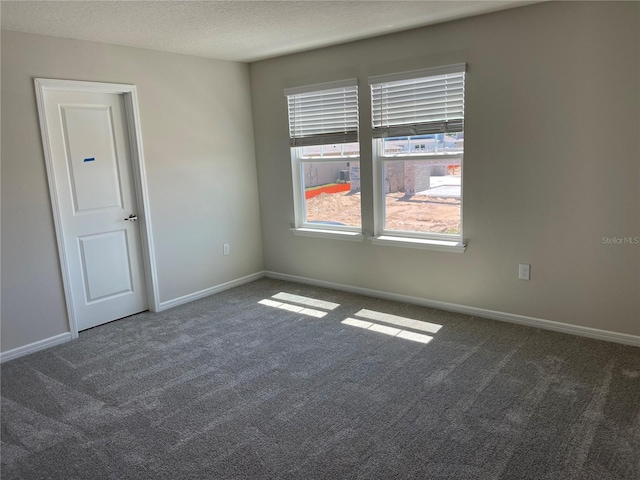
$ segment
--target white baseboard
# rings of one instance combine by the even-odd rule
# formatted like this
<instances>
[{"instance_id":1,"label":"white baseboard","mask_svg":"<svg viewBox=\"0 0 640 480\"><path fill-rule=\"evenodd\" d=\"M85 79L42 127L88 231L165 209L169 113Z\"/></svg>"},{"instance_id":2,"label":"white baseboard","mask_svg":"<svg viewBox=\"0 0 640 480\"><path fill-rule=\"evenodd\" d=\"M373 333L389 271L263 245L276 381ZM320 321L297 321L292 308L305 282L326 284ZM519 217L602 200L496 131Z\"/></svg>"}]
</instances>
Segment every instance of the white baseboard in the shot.
<instances>
[{"instance_id":1,"label":"white baseboard","mask_svg":"<svg viewBox=\"0 0 640 480\"><path fill-rule=\"evenodd\" d=\"M370 296L385 299L429 307L491 319L565 333L601 340L640 347L640 336L620 333L531 317L479 308L451 303L438 301L358 287L269 271L264 272L266 277L300 283Z\"/></svg>"},{"instance_id":2,"label":"white baseboard","mask_svg":"<svg viewBox=\"0 0 640 480\"><path fill-rule=\"evenodd\" d=\"M0 363L8 361L39 351L61 344L65 343L71 340L72 336L70 332L68 332L51 337L4 352L0 352Z\"/></svg>"},{"instance_id":3,"label":"white baseboard","mask_svg":"<svg viewBox=\"0 0 640 480\"><path fill-rule=\"evenodd\" d=\"M160 303L160 312L228 289L248 283L266 276L270 278L294 282L380 298L429 307L517 324L539 328L622 344L640 347L640 336L620 333L531 317L427 299L381 291L372 289L341 284L269 271L262 271L197 292L164 302ZM70 341L72 337L71 333L67 332L4 352L0 352L0 363L8 361Z\"/></svg>"},{"instance_id":4,"label":"white baseboard","mask_svg":"<svg viewBox=\"0 0 640 480\"><path fill-rule=\"evenodd\" d=\"M243 277L215 286L170 300L159 303L159 311L163 311L213 294L263 278L265 274L264 270L256 273Z\"/></svg>"},{"instance_id":5,"label":"white baseboard","mask_svg":"<svg viewBox=\"0 0 640 480\"><path fill-rule=\"evenodd\" d=\"M160 303L160 307L159 311L161 311L208 296L214 293L220 292L264 277L265 275L264 271L263 271L237 279L200 291L180 297L175 299ZM72 339L72 334L68 332L45 339L4 352L0 352L0 363L11 360L42 350L64 343Z\"/></svg>"}]
</instances>

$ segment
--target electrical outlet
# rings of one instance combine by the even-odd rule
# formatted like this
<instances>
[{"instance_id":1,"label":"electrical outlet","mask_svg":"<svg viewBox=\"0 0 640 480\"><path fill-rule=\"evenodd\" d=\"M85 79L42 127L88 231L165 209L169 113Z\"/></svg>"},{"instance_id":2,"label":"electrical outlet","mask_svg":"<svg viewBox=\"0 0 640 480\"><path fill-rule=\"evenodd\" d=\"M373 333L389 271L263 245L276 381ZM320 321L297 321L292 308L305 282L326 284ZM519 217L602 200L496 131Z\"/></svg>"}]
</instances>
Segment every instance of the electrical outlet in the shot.
<instances>
[{"instance_id":1,"label":"electrical outlet","mask_svg":"<svg viewBox=\"0 0 640 480\"><path fill-rule=\"evenodd\" d=\"M225 255L229 255L230 253L230 247L229 243L225 243L224 245L223 243L223 254Z\"/></svg>"},{"instance_id":2,"label":"electrical outlet","mask_svg":"<svg viewBox=\"0 0 640 480\"><path fill-rule=\"evenodd\" d=\"M528 264L519 264L519 279L524 280L530 280L530 265Z\"/></svg>"}]
</instances>

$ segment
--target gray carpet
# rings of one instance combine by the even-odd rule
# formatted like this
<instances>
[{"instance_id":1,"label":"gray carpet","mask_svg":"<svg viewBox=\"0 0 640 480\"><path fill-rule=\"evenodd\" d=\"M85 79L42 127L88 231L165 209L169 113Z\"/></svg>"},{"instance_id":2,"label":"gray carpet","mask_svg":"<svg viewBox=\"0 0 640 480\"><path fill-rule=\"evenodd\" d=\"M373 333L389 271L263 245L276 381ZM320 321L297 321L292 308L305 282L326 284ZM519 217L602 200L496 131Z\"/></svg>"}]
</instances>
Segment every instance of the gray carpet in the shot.
<instances>
[{"instance_id":1,"label":"gray carpet","mask_svg":"<svg viewBox=\"0 0 640 480\"><path fill-rule=\"evenodd\" d=\"M2 479L424 479L640 479L640 349L292 283L264 279L158 314L144 313L83 332L78 340L1 365L2 399ZM317 299L323 302L275 297L281 292Z\"/></svg>"}]
</instances>

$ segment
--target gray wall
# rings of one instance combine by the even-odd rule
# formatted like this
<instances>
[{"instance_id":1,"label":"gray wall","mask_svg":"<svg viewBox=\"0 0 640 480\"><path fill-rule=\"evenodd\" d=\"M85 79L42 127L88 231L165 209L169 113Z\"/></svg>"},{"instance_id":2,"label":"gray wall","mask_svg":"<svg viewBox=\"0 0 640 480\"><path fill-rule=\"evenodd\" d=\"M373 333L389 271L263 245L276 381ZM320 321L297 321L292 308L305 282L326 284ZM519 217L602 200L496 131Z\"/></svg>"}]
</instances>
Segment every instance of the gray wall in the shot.
<instances>
[{"instance_id":1,"label":"gray wall","mask_svg":"<svg viewBox=\"0 0 640 480\"><path fill-rule=\"evenodd\" d=\"M69 331L65 306L33 84L33 77L55 78L136 84L138 88L143 143L145 152L161 303L263 270L263 266L248 65L146 50L3 31L1 67L2 144L1 187L2 302L1 349L5 351ZM231 243L231 255L222 257L222 243Z\"/></svg>"},{"instance_id":2,"label":"gray wall","mask_svg":"<svg viewBox=\"0 0 640 480\"><path fill-rule=\"evenodd\" d=\"M603 245L603 237L640 236L639 166L640 96L640 3L553 2L541 4L251 64L251 84L262 226L266 268L271 271L579 325L628 334L640 335L640 245ZM469 245L464 255L389 247L295 236L288 230L294 219L287 133L287 113L283 90L288 87L358 77L361 101L361 173L364 228L370 234L373 227L370 116L367 76L456 63L468 63L464 173L464 233ZM517 281L518 263L531 263L531 281Z\"/></svg>"}]
</instances>

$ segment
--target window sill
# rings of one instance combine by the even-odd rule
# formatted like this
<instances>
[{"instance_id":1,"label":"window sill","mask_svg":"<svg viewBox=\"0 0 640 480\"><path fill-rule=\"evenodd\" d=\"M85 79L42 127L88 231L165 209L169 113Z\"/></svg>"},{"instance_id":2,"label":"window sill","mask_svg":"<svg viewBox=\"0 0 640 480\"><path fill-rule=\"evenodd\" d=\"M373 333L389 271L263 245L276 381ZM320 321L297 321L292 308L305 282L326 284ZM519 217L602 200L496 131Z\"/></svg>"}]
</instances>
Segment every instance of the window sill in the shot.
<instances>
[{"instance_id":1,"label":"window sill","mask_svg":"<svg viewBox=\"0 0 640 480\"><path fill-rule=\"evenodd\" d=\"M364 238L364 234L357 232L345 231L304 228L292 228L291 230L295 236L300 236L329 239L338 240L343 240L357 242L362 242Z\"/></svg>"},{"instance_id":2,"label":"window sill","mask_svg":"<svg viewBox=\"0 0 640 480\"><path fill-rule=\"evenodd\" d=\"M381 236L371 238L372 244L383 246L390 246L440 251L455 253L463 253L467 245L461 242L416 238L401 237L386 235L379 235Z\"/></svg>"}]
</instances>

